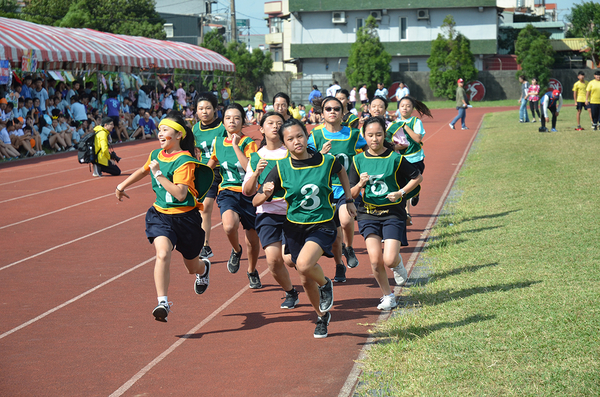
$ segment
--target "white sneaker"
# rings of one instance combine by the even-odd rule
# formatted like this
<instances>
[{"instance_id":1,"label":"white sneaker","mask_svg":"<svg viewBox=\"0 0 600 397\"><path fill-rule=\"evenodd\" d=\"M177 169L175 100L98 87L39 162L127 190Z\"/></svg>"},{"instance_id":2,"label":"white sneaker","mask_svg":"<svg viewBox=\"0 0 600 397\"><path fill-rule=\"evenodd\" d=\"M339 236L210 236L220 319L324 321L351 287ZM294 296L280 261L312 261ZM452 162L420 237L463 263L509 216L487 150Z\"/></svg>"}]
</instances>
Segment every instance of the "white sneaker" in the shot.
<instances>
[{"instance_id":1,"label":"white sneaker","mask_svg":"<svg viewBox=\"0 0 600 397\"><path fill-rule=\"evenodd\" d=\"M393 294L389 295L386 295L379 299L381 303L377 306L377 309L382 310L390 310L396 307L397 305L396 299L394 295Z\"/></svg>"},{"instance_id":2,"label":"white sneaker","mask_svg":"<svg viewBox=\"0 0 600 397\"><path fill-rule=\"evenodd\" d=\"M100 171L100 167L96 164L93 164L93 176L96 177L100 177L102 175Z\"/></svg>"},{"instance_id":3,"label":"white sneaker","mask_svg":"<svg viewBox=\"0 0 600 397\"><path fill-rule=\"evenodd\" d=\"M400 286L405 284L408 279L408 275L403 263L401 256L400 257L400 262L398 266L392 269L394 276L395 281L397 286Z\"/></svg>"}]
</instances>

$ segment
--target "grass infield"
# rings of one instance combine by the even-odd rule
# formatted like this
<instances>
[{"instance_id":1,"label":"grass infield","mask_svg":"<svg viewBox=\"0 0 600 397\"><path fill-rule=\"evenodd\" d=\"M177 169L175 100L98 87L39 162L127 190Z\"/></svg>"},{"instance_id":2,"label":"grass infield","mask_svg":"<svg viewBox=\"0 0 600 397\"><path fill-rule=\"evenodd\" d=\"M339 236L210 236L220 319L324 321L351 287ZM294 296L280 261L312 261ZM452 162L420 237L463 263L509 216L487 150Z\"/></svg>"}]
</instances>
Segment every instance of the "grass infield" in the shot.
<instances>
[{"instance_id":1,"label":"grass infield","mask_svg":"<svg viewBox=\"0 0 600 397\"><path fill-rule=\"evenodd\" d=\"M387 322L374 326L372 332L379 342L368 352L356 392L359 396L600 396L600 190L600 131L592 131L587 113L583 118L585 131L575 131L575 107L562 109L557 128L559 133L538 133L539 123L518 124L518 111L499 112L486 115L480 132L411 278L420 277L411 287L405 288L400 298L401 306Z\"/></svg>"}]
</instances>

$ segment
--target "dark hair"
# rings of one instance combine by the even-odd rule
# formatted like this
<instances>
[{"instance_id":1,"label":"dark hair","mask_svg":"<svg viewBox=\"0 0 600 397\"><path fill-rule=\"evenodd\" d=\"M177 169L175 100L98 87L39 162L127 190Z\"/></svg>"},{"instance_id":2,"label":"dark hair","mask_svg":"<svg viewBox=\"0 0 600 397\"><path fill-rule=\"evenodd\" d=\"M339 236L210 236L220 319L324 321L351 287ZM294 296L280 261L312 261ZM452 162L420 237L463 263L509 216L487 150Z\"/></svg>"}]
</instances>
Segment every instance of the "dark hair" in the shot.
<instances>
[{"instance_id":1,"label":"dark hair","mask_svg":"<svg viewBox=\"0 0 600 397\"><path fill-rule=\"evenodd\" d=\"M344 88L337 90L335 94L337 95L339 93L343 94L346 98L347 99L349 99L350 95L347 89L342 89ZM347 106L346 104L346 109L343 109L345 114L346 113L350 111L349 105L350 107L350 103L348 102Z\"/></svg>"},{"instance_id":2,"label":"dark hair","mask_svg":"<svg viewBox=\"0 0 600 397\"><path fill-rule=\"evenodd\" d=\"M380 116L373 116L367 119L366 119L363 125L362 130L362 132L363 136L365 132L368 125L375 123L381 126L384 135L385 137L386 125L386 121L384 117ZM394 145L394 144L384 139L383 146L389 149L393 149Z\"/></svg>"},{"instance_id":3,"label":"dark hair","mask_svg":"<svg viewBox=\"0 0 600 397\"><path fill-rule=\"evenodd\" d=\"M384 107L387 111L388 105L388 101L385 97L377 95L378 96L373 97L369 103L371 104L376 100L380 100L384 102Z\"/></svg>"},{"instance_id":4,"label":"dark hair","mask_svg":"<svg viewBox=\"0 0 600 397\"><path fill-rule=\"evenodd\" d=\"M24 125L23 128L24 131L32 131L32 127L28 125Z\"/></svg>"},{"instance_id":5,"label":"dark hair","mask_svg":"<svg viewBox=\"0 0 600 397\"><path fill-rule=\"evenodd\" d=\"M433 118L429 109L426 104L420 101L409 95L403 97L400 101L401 102L404 100L408 100L412 102L413 107L421 116L425 115L431 118Z\"/></svg>"},{"instance_id":6,"label":"dark hair","mask_svg":"<svg viewBox=\"0 0 600 397\"><path fill-rule=\"evenodd\" d=\"M110 117L106 116L104 117L103 117L101 121L101 125L104 126L111 123L114 123L114 120Z\"/></svg>"},{"instance_id":7,"label":"dark hair","mask_svg":"<svg viewBox=\"0 0 600 397\"><path fill-rule=\"evenodd\" d=\"M323 99L320 104L321 108L322 111L326 103L331 101L333 100L339 103L342 108L343 108L343 105L341 101L335 97L331 96L330 96L323 98Z\"/></svg>"},{"instance_id":8,"label":"dark hair","mask_svg":"<svg viewBox=\"0 0 600 397\"><path fill-rule=\"evenodd\" d=\"M596 70L598 71L595 71L594 75L597 76L595 75L600 75L600 70Z\"/></svg>"},{"instance_id":9,"label":"dark hair","mask_svg":"<svg viewBox=\"0 0 600 397\"><path fill-rule=\"evenodd\" d=\"M526 80L526 76L522 74L518 77L521 78L519 79Z\"/></svg>"},{"instance_id":10,"label":"dark hair","mask_svg":"<svg viewBox=\"0 0 600 397\"><path fill-rule=\"evenodd\" d=\"M53 109L51 112L51 116L56 117L57 117L61 114L60 109Z\"/></svg>"},{"instance_id":11,"label":"dark hair","mask_svg":"<svg viewBox=\"0 0 600 397\"><path fill-rule=\"evenodd\" d=\"M585 73L583 71L579 71L578 73L578 77L580 75L584 75L585 77Z\"/></svg>"},{"instance_id":12,"label":"dark hair","mask_svg":"<svg viewBox=\"0 0 600 397\"><path fill-rule=\"evenodd\" d=\"M70 99L75 102L78 102L80 98L79 96L75 94L76 95L71 96L71 98Z\"/></svg>"},{"instance_id":13,"label":"dark hair","mask_svg":"<svg viewBox=\"0 0 600 397\"><path fill-rule=\"evenodd\" d=\"M243 120L245 116L245 112L242 106L238 103L230 103L223 111L223 116L224 116L226 111L230 109L235 109L239 111L242 118Z\"/></svg>"},{"instance_id":14,"label":"dark hair","mask_svg":"<svg viewBox=\"0 0 600 397\"><path fill-rule=\"evenodd\" d=\"M318 90L318 89L317 85L313 85L312 88L316 90Z\"/></svg>"},{"instance_id":15,"label":"dark hair","mask_svg":"<svg viewBox=\"0 0 600 397\"><path fill-rule=\"evenodd\" d=\"M277 116L281 118L282 122L286 122L283 116L279 113L274 111L267 111L262 117L260 121L260 127L262 128L267 119L268 118L272 116ZM263 134L263 138L259 146L259 149L265 146L267 142L266 143L266 138Z\"/></svg>"},{"instance_id":16,"label":"dark hair","mask_svg":"<svg viewBox=\"0 0 600 397\"><path fill-rule=\"evenodd\" d=\"M108 98L117 98L118 95L116 91L113 90L108 93Z\"/></svg>"},{"instance_id":17,"label":"dark hair","mask_svg":"<svg viewBox=\"0 0 600 397\"><path fill-rule=\"evenodd\" d=\"M293 126L297 126L301 127L306 137L307 136L308 138L308 132L305 125L300 121L294 118L289 118L288 120L284 122L282 126L279 128L278 133L279 137L282 142L284 142L283 136L283 132L287 129Z\"/></svg>"},{"instance_id":18,"label":"dark hair","mask_svg":"<svg viewBox=\"0 0 600 397\"><path fill-rule=\"evenodd\" d=\"M199 93L195 101L193 106L194 110L197 110L197 107L200 102L205 101L210 102L213 108L216 111L218 104L218 100L215 96L215 95L209 92L201 92L203 93Z\"/></svg>"},{"instance_id":19,"label":"dark hair","mask_svg":"<svg viewBox=\"0 0 600 397\"><path fill-rule=\"evenodd\" d=\"M283 98L286 102L286 106L289 107L290 103L290 98L286 93L282 92L278 92L278 93L274 95L272 102L275 103L275 100L278 98Z\"/></svg>"},{"instance_id":20,"label":"dark hair","mask_svg":"<svg viewBox=\"0 0 600 397\"><path fill-rule=\"evenodd\" d=\"M180 141L180 146L182 150L187 150L192 156L195 151L195 143L194 136L192 131L187 124L182 114L175 110L169 110L165 118L169 119L175 122L180 125L184 128L186 132L186 136Z\"/></svg>"}]
</instances>

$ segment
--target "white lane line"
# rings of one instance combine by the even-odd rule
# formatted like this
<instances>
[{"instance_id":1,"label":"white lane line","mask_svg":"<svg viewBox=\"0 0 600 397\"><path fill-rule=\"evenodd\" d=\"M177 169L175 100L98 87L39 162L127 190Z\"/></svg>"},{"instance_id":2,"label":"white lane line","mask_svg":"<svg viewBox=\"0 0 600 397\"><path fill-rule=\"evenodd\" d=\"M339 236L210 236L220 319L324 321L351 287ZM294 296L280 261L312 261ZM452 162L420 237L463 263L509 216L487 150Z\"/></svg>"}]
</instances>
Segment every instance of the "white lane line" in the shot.
<instances>
[{"instance_id":1,"label":"white lane line","mask_svg":"<svg viewBox=\"0 0 600 397\"><path fill-rule=\"evenodd\" d=\"M63 303L20 325L0 335L0 339L1 339L25 327L32 324L66 306L80 299L106 285L141 267L154 260L156 256L150 258L127 270L86 291L79 295ZM222 221L210 228L211 230L221 225ZM260 275L264 276L268 272L268 268ZM244 288L241 292L245 292ZM246 286L247 290L250 287ZM132 217L128 220L134 219Z\"/></svg>"},{"instance_id":2,"label":"white lane line","mask_svg":"<svg viewBox=\"0 0 600 397\"><path fill-rule=\"evenodd\" d=\"M483 122L484 114L477 128L465 150L435 208L422 235L408 261L406 266L408 274L410 275L418 257L434 225L450 191L454 184L458 173L463 165L480 128ZM353 396L359 377L362 372L362 366L361 362L365 359L367 353L376 342L375 337L369 337L360 352L347 378L337 397L348 397ZM391 314L391 310L387 312L382 312L377 319L377 324L387 320ZM402 289L402 287L395 287L394 291L397 295Z\"/></svg>"},{"instance_id":3,"label":"white lane line","mask_svg":"<svg viewBox=\"0 0 600 397\"><path fill-rule=\"evenodd\" d=\"M245 292L249 290L249 286L246 285L223 304L185 334L143 368L108 397L118 397L122 395L140 379L151 370L165 358L188 339L191 337L200 329L228 307ZM259 275L263 277L269 272L268 268Z\"/></svg>"},{"instance_id":4,"label":"white lane line","mask_svg":"<svg viewBox=\"0 0 600 397\"><path fill-rule=\"evenodd\" d=\"M30 221L37 219L60 212L97 200L111 196L114 196L114 192L106 195L101 196L85 201L69 206L65 207L49 212L30 218L21 221L6 225L0 226L0 230L17 225ZM131 190L146 186L151 182L147 183L128 188L128 190Z\"/></svg>"},{"instance_id":5,"label":"white lane line","mask_svg":"<svg viewBox=\"0 0 600 397\"><path fill-rule=\"evenodd\" d=\"M110 229L125 223L136 218L143 216L147 213L145 212L140 214L139 214L125 220L104 228L72 240L55 246L28 257L1 267L0 266L0 271L4 270L18 264L42 255L62 247L76 242L89 237Z\"/></svg>"}]
</instances>

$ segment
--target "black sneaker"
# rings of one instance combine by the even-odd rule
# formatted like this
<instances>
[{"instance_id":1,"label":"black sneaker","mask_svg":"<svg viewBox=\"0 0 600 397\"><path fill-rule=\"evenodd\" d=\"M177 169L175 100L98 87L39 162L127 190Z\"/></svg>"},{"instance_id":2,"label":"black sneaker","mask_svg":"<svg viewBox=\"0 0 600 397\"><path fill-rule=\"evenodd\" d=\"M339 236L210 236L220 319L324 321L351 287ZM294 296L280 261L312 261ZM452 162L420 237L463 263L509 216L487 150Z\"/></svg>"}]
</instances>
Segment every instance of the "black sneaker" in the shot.
<instances>
[{"instance_id":1,"label":"black sneaker","mask_svg":"<svg viewBox=\"0 0 600 397\"><path fill-rule=\"evenodd\" d=\"M298 295L299 295L298 291L294 288L289 292L286 292L285 298L283 298L284 300L280 307L283 309L294 309L299 302Z\"/></svg>"},{"instance_id":2,"label":"black sneaker","mask_svg":"<svg viewBox=\"0 0 600 397\"><path fill-rule=\"evenodd\" d=\"M227 264L228 271L233 274L237 272L239 269L241 256L242 254L242 248L240 245L240 252L236 253L234 249L232 249L230 257Z\"/></svg>"},{"instance_id":3,"label":"black sneaker","mask_svg":"<svg viewBox=\"0 0 600 397\"><path fill-rule=\"evenodd\" d=\"M157 321L166 322L167 322L167 318L168 314L170 311L170 305L168 302L162 301L155 307L152 313Z\"/></svg>"},{"instance_id":4,"label":"black sneaker","mask_svg":"<svg viewBox=\"0 0 600 397\"><path fill-rule=\"evenodd\" d=\"M345 275L346 273L346 266L342 263L336 265L336 271L335 276L333 281L338 282L346 282L347 280Z\"/></svg>"},{"instance_id":5,"label":"black sneaker","mask_svg":"<svg viewBox=\"0 0 600 397\"><path fill-rule=\"evenodd\" d=\"M204 245L199 255L202 258L210 258L214 256L214 255L210 246L206 245Z\"/></svg>"},{"instance_id":6,"label":"black sneaker","mask_svg":"<svg viewBox=\"0 0 600 397\"><path fill-rule=\"evenodd\" d=\"M346 249L343 251L344 255L346 258L347 264L349 268L354 268L358 266L359 262L355 254L354 248L349 246L344 248Z\"/></svg>"},{"instance_id":7,"label":"black sneaker","mask_svg":"<svg viewBox=\"0 0 600 397\"><path fill-rule=\"evenodd\" d=\"M420 195L421 194L417 195L411 198L411 205L413 206L417 206L417 205L419 201Z\"/></svg>"},{"instance_id":8,"label":"black sneaker","mask_svg":"<svg viewBox=\"0 0 600 397\"><path fill-rule=\"evenodd\" d=\"M330 322L331 318L331 314L328 312L323 315L324 316L318 317L316 327L314 333L314 338L326 338L328 335L327 327Z\"/></svg>"},{"instance_id":9,"label":"black sneaker","mask_svg":"<svg viewBox=\"0 0 600 397\"><path fill-rule=\"evenodd\" d=\"M209 285L209 283L210 261L207 259L201 258L202 261L204 261L206 268L204 275L196 274L196 279L194 285L194 287L195 293L199 295L205 292Z\"/></svg>"},{"instance_id":10,"label":"black sneaker","mask_svg":"<svg viewBox=\"0 0 600 397\"><path fill-rule=\"evenodd\" d=\"M252 289L258 289L262 288L262 286L258 272L255 269L255 271L251 273L247 273L247 274L249 281L249 287Z\"/></svg>"},{"instance_id":11,"label":"black sneaker","mask_svg":"<svg viewBox=\"0 0 600 397\"><path fill-rule=\"evenodd\" d=\"M333 287L332 282L329 278L325 277L326 281L325 285L319 287L320 299L319 308L321 312L328 312L333 305L334 300L333 297Z\"/></svg>"}]
</instances>

